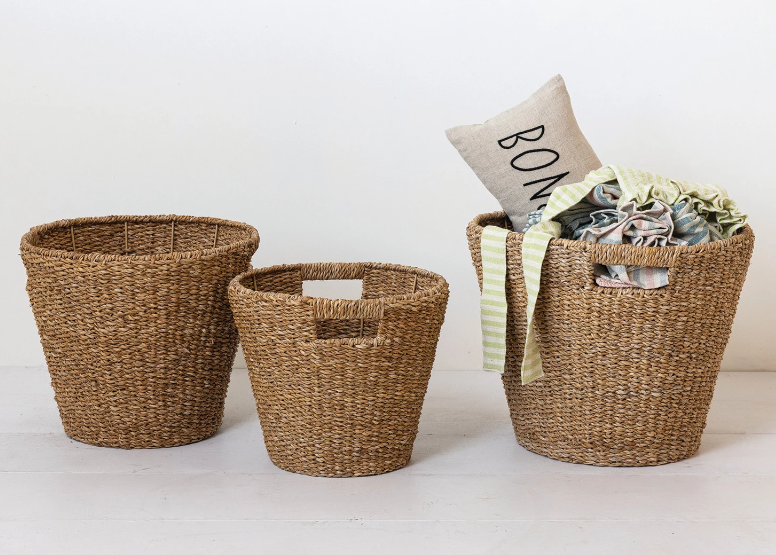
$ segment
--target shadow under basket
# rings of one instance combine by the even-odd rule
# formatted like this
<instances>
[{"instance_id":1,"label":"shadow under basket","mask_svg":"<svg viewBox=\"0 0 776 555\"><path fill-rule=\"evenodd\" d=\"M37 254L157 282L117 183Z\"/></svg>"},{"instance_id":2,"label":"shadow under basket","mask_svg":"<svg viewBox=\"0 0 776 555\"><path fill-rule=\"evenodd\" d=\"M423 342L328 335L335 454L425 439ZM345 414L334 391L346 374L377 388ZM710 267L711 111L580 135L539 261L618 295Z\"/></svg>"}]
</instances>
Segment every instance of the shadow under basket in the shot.
<instances>
[{"instance_id":1,"label":"shadow under basket","mask_svg":"<svg viewBox=\"0 0 776 555\"><path fill-rule=\"evenodd\" d=\"M517 443L533 452L563 461L603 466L642 466L663 464L683 460L697 451L754 245L754 232L747 226L731 238L710 243L676 247L642 247L630 245L610 245L560 239L551 240L542 266L541 287L534 314L535 330L545 375L528 385L521 385L520 371L526 332L526 296L521 257L522 234L513 232L507 236L507 351L503 382ZM668 268L669 285L655 290L606 288L595 285L593 264L643 265ZM481 235L485 226L505 227L504 212L479 215L466 228L471 255L482 288Z\"/></svg>"},{"instance_id":2,"label":"shadow under basket","mask_svg":"<svg viewBox=\"0 0 776 555\"><path fill-rule=\"evenodd\" d=\"M266 447L272 463L285 470L308 475L338 477L375 475L402 468L409 462L448 299L448 285L441 276L421 269L374 263L284 265L250 271L235 278L229 286L229 296L245 354ZM302 296L303 280L337 280L363 279L362 299L338 300Z\"/></svg>"},{"instance_id":3,"label":"shadow under basket","mask_svg":"<svg viewBox=\"0 0 776 555\"><path fill-rule=\"evenodd\" d=\"M228 284L236 275L250 268L250 259L260 243L257 231L249 225L219 219L178 216L112 216L58 221L31 229L21 240L21 255L28 274L27 288L65 432L74 439L94 445L124 448L170 447L198 441L215 434L222 421L226 392L239 338L226 297Z\"/></svg>"}]
</instances>

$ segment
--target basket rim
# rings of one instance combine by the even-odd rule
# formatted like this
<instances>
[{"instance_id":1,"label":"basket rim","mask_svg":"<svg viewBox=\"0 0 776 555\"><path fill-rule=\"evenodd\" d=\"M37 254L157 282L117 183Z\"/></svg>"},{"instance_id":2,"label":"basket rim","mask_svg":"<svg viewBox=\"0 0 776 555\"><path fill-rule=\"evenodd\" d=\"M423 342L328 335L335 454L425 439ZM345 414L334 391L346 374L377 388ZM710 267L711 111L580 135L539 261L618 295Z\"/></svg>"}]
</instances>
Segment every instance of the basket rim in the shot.
<instances>
[{"instance_id":1,"label":"basket rim","mask_svg":"<svg viewBox=\"0 0 776 555\"><path fill-rule=\"evenodd\" d=\"M93 262L170 261L178 261L184 259L197 259L221 255L231 251L252 248L254 252L259 247L260 237L258 232L251 224L218 218L169 214L170 215L117 215L63 219L33 227L21 237L20 249L22 253L32 253L43 257ZM201 223L233 227L248 231L249 237L223 246L205 249L143 255L130 254L82 253L33 245L30 241L34 235L44 233L53 229L88 224L110 224L123 222L132 223Z\"/></svg>"},{"instance_id":2,"label":"basket rim","mask_svg":"<svg viewBox=\"0 0 776 555\"><path fill-rule=\"evenodd\" d=\"M293 303L305 302L310 303L320 302L329 303L342 303L366 305L375 305L376 308L442 294L444 288L449 287L447 281L439 274L421 268L396 264L371 262L339 263L328 262L326 263L308 263L284 264L248 270L233 278L229 285L228 289L238 295L262 299L269 299L282 302ZM334 268L346 266L356 268L399 271L420 276L433 278L437 281L432 287L403 295L391 295L370 299L333 299L303 295L297 295L279 292L257 291L244 286L241 282L246 278L256 275L261 275L298 270L302 272L306 269ZM349 278L332 278L332 280L341 280Z\"/></svg>"},{"instance_id":3,"label":"basket rim","mask_svg":"<svg viewBox=\"0 0 776 555\"><path fill-rule=\"evenodd\" d=\"M693 245L688 245L657 247L643 246L627 244L615 244L599 243L559 238L550 240L549 245L569 250L597 253L605 253L614 250L630 253L634 255L641 254L645 255L670 252L677 256L712 250L721 250L748 239L754 235L753 231L747 223L736 233L728 238L707 243L700 243ZM497 211L477 215L467 226L467 235L481 235L484 228L482 222L489 220L503 219L507 217L505 211ZM515 231L510 231L508 237L523 237L522 233Z\"/></svg>"}]
</instances>

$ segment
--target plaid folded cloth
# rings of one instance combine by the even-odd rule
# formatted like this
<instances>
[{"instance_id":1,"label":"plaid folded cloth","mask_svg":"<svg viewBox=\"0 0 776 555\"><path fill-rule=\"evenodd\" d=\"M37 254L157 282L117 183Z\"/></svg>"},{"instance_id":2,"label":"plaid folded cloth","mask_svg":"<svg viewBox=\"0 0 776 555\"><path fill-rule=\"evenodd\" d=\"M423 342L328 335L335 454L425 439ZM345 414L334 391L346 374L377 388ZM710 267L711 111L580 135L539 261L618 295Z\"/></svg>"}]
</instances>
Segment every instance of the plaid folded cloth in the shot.
<instances>
[{"instance_id":1,"label":"plaid folded cloth","mask_svg":"<svg viewBox=\"0 0 776 555\"><path fill-rule=\"evenodd\" d=\"M684 240L688 245L692 245L720 240L723 239L722 233L713 225L708 222L695 211L690 202L683 201L671 207L672 211L672 218L674 225L674 236L679 239Z\"/></svg>"},{"instance_id":2,"label":"plaid folded cloth","mask_svg":"<svg viewBox=\"0 0 776 555\"><path fill-rule=\"evenodd\" d=\"M671 207L660 201L655 201L651 208L639 211L634 202L627 203L620 209L605 209L591 213L592 225L576 231L574 238L584 241L612 244L620 244L627 243L636 245L657 247L683 245L686 241L673 237L674 227ZM607 268L611 276L625 285L649 289L659 288L668 284L668 272L666 268L642 266L609 265Z\"/></svg>"},{"instance_id":3,"label":"plaid folded cloth","mask_svg":"<svg viewBox=\"0 0 776 555\"><path fill-rule=\"evenodd\" d=\"M680 218L689 216L681 226L674 225L674 232L692 233L694 238L705 231L715 238L727 238L746 225L747 217L728 196L724 188L714 185L704 185L669 179L649 173L615 166L606 166L588 174L583 182L556 187L549 199L539 223L528 229L523 239L522 248L523 271L527 294L527 321L528 327L521 371L522 383L526 384L543 375L541 360L533 327L533 317L540 286L542 263L550 240L561 236L561 223L555 220L561 213L583 201L594 205L593 201L613 203L615 190L608 186L619 185L620 195L615 205L619 210L627 204L633 202L637 208L653 204L658 200L672 208ZM607 184L600 190L610 196L600 198L588 196L597 186ZM699 225L698 217L707 222L708 228ZM683 211L690 207L697 217ZM692 244L691 240L684 239L687 243ZM681 233L676 237L683 238Z\"/></svg>"}]
</instances>

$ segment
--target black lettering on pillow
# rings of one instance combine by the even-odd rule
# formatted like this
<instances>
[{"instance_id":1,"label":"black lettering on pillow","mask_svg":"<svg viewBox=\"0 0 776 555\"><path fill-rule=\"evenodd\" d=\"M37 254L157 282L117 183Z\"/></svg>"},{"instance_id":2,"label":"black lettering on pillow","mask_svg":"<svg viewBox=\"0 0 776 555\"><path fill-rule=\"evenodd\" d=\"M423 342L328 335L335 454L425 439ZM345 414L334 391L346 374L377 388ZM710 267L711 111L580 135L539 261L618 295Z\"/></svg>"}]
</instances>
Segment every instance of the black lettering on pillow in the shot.
<instances>
[{"instance_id":1,"label":"black lettering on pillow","mask_svg":"<svg viewBox=\"0 0 776 555\"><path fill-rule=\"evenodd\" d=\"M542 148L543 149L533 149L522 152L511 160L511 164L514 169L525 172L533 171L545 168L555 163L559 159L559 155L555 150ZM547 163L531 167L521 167L516 164L517 161L524 156L534 153L544 152L551 153L555 157Z\"/></svg>"},{"instance_id":2,"label":"black lettering on pillow","mask_svg":"<svg viewBox=\"0 0 776 555\"><path fill-rule=\"evenodd\" d=\"M511 160L511 166L515 169L522 172L530 172L549 167L559 160L560 156L558 152L547 148L525 150ZM535 142L542 138L545 132L545 125L540 125L514 134L497 141L502 150L515 148L520 140ZM552 193L551 189L571 172L567 172L556 175L535 180L524 183L523 187L542 184L546 184L532 195L529 201L550 197ZM530 166L530 157L522 161L524 165L519 165L518 161L525 156L533 154L541 156L541 153L549 153L551 159L545 163L541 163L542 158L538 159L539 165ZM547 204L542 204L539 209L543 208Z\"/></svg>"},{"instance_id":3,"label":"black lettering on pillow","mask_svg":"<svg viewBox=\"0 0 776 555\"><path fill-rule=\"evenodd\" d=\"M532 195L529 200L535 200L540 198L552 196L551 195L552 192L543 193L548 189L552 187L562 179L567 176L570 172L566 172L561 174L540 179L526 183L522 186L528 186L533 185L547 181L551 181L549 183L537 192Z\"/></svg>"},{"instance_id":4,"label":"black lettering on pillow","mask_svg":"<svg viewBox=\"0 0 776 555\"><path fill-rule=\"evenodd\" d=\"M544 124L536 127L513 134L498 141L498 144L504 149L510 149L517 145L519 140L532 141L538 141L544 134ZM529 136L527 135L537 131L540 132L535 136Z\"/></svg>"}]
</instances>

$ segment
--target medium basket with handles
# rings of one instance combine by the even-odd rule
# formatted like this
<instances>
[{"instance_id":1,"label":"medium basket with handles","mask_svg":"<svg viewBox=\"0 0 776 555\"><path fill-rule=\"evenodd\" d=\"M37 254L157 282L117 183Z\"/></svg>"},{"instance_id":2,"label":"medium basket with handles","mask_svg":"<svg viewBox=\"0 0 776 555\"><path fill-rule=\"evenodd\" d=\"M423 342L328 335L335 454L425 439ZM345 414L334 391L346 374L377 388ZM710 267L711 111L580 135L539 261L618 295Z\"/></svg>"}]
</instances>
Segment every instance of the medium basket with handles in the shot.
<instances>
[{"instance_id":1,"label":"medium basket with handles","mask_svg":"<svg viewBox=\"0 0 776 555\"><path fill-rule=\"evenodd\" d=\"M64 428L69 437L93 445L126 448L169 447L199 441L214 434L222 422L225 397L239 338L228 303L227 288L232 278L251 267L249 262L259 243L258 232L249 225L220 219L182 216L111 216L63 220L32 228L21 240L21 256L27 271L27 288Z\"/></svg>"},{"instance_id":2,"label":"medium basket with handles","mask_svg":"<svg viewBox=\"0 0 776 555\"><path fill-rule=\"evenodd\" d=\"M418 268L378 263L320 263L277 266L249 271L235 278L229 286L229 297L243 346L267 451L273 463L284 470L310 475L339 477L381 474L404 467L410 458L448 298L448 284L441 276ZM361 300L326 299L303 296L303 280L364 280Z\"/></svg>"},{"instance_id":3,"label":"medium basket with handles","mask_svg":"<svg viewBox=\"0 0 776 555\"><path fill-rule=\"evenodd\" d=\"M506 244L507 348L503 382L517 443L536 453L564 461L604 466L640 466L666 464L687 458L697 451L754 245L754 234L748 225L730 239L691 246L655 247L604 244L560 239L551 240L542 267L540 291L534 314L535 330L545 376L527 385L521 385L520 371L526 332L526 295L521 258L522 233L509 233ZM594 263L669 267L669 284L661 289L607 288L595 284L593 269ZM503 211L480 215L467 226L470 253L482 289L481 235L485 226L507 227Z\"/></svg>"}]
</instances>

